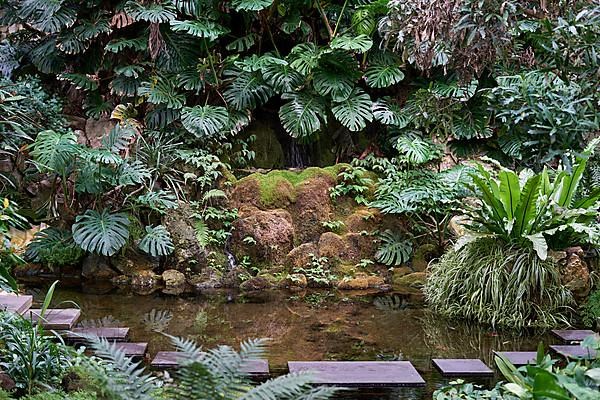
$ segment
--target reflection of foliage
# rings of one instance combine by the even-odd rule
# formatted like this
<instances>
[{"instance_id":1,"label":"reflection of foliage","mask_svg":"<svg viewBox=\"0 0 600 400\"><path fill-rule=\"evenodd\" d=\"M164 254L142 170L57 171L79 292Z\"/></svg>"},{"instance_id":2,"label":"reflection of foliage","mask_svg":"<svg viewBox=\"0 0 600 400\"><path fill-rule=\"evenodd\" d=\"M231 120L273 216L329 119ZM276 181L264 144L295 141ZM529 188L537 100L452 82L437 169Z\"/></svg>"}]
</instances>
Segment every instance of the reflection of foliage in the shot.
<instances>
[{"instance_id":1,"label":"reflection of foliage","mask_svg":"<svg viewBox=\"0 0 600 400\"><path fill-rule=\"evenodd\" d=\"M376 308L383 311L397 311L402 310L408 307L408 303L405 298L397 295L390 295L388 296L384 296L376 298L373 303Z\"/></svg>"},{"instance_id":2,"label":"reflection of foliage","mask_svg":"<svg viewBox=\"0 0 600 400\"><path fill-rule=\"evenodd\" d=\"M145 325L146 329L154 331L161 332L165 331L168 327L173 317L173 313L169 310L160 310L152 309L152 310L144 314L141 322Z\"/></svg>"},{"instance_id":3,"label":"reflection of foliage","mask_svg":"<svg viewBox=\"0 0 600 400\"><path fill-rule=\"evenodd\" d=\"M115 318L113 315L108 315L98 319L85 320L80 321L79 324L81 327L88 328L115 327L122 327L123 323Z\"/></svg>"}]
</instances>

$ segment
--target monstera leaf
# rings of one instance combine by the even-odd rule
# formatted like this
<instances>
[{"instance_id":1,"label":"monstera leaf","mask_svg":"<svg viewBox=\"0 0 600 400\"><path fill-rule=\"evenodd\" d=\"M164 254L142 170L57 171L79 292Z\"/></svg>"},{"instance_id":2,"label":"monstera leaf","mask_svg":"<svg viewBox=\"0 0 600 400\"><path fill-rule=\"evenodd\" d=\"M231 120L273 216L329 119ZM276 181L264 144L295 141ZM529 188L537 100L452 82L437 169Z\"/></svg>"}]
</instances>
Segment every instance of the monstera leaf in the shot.
<instances>
[{"instance_id":1,"label":"monstera leaf","mask_svg":"<svg viewBox=\"0 0 600 400\"><path fill-rule=\"evenodd\" d=\"M236 11L259 11L265 9L273 4L273 0L233 0L232 5Z\"/></svg>"},{"instance_id":2,"label":"monstera leaf","mask_svg":"<svg viewBox=\"0 0 600 400\"><path fill-rule=\"evenodd\" d=\"M327 112L326 105L320 97L312 95L308 93L295 93L282 96L283 99L291 100L280 108L279 115L285 130L292 136L296 138L306 138L321 129L321 125L327 121Z\"/></svg>"},{"instance_id":3,"label":"monstera leaf","mask_svg":"<svg viewBox=\"0 0 600 400\"><path fill-rule=\"evenodd\" d=\"M74 133L70 132L64 133L60 133L50 130L46 130L38 134L35 141L32 145L33 150L31 154L41 172L45 172L52 171L58 173L63 173L74 160L80 150L77 144L77 139Z\"/></svg>"},{"instance_id":4,"label":"monstera leaf","mask_svg":"<svg viewBox=\"0 0 600 400\"><path fill-rule=\"evenodd\" d=\"M182 123L185 129L199 138L211 137L225 128L229 121L229 112L223 107L207 105L205 106L186 107L182 109Z\"/></svg>"},{"instance_id":5,"label":"monstera leaf","mask_svg":"<svg viewBox=\"0 0 600 400\"><path fill-rule=\"evenodd\" d=\"M139 245L140 249L151 256L164 256L170 254L174 250L174 246L170 234L164 226L159 225L155 227L146 226L146 236L143 237Z\"/></svg>"},{"instance_id":6,"label":"monstera leaf","mask_svg":"<svg viewBox=\"0 0 600 400\"><path fill-rule=\"evenodd\" d=\"M390 230L386 230L380 235L381 245L375 255L377 261L390 266L398 266L408 261L412 253L412 244L410 240L404 239L399 235L397 233Z\"/></svg>"},{"instance_id":7,"label":"monstera leaf","mask_svg":"<svg viewBox=\"0 0 600 400\"><path fill-rule=\"evenodd\" d=\"M130 222L126 213L111 213L105 209L100 212L93 210L88 210L82 215L77 216L76 221L72 228L73 239L83 250L107 256L112 256L124 246L129 236L128 226Z\"/></svg>"},{"instance_id":8,"label":"monstera leaf","mask_svg":"<svg viewBox=\"0 0 600 400\"><path fill-rule=\"evenodd\" d=\"M341 124L345 126L351 131L359 131L365 128L367 123L373 120L372 106L372 102L368 94L357 88L355 88L347 99L338 103L331 109L334 116Z\"/></svg>"}]
</instances>

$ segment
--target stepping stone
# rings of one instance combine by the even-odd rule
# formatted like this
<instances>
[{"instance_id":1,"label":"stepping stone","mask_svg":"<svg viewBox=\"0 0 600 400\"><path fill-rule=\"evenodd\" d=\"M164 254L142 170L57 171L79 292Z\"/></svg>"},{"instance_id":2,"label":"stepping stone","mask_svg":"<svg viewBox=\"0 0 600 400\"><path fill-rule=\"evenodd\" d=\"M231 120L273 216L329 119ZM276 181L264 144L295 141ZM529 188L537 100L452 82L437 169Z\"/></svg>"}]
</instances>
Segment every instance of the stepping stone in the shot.
<instances>
[{"instance_id":1,"label":"stepping stone","mask_svg":"<svg viewBox=\"0 0 600 400\"><path fill-rule=\"evenodd\" d=\"M41 323L44 328L52 330L70 330L77 322L81 314L80 309L70 308L63 309L47 309ZM37 323L40 319L41 309L30 309L25 315L35 323Z\"/></svg>"},{"instance_id":2,"label":"stepping stone","mask_svg":"<svg viewBox=\"0 0 600 400\"><path fill-rule=\"evenodd\" d=\"M551 333L562 341L568 343L579 343L583 341L586 337L595 335L597 333L591 330L552 330Z\"/></svg>"},{"instance_id":3,"label":"stepping stone","mask_svg":"<svg viewBox=\"0 0 600 400\"><path fill-rule=\"evenodd\" d=\"M484 363L478 359L433 359L432 361L435 367L445 376L493 376L493 371Z\"/></svg>"},{"instance_id":4,"label":"stepping stone","mask_svg":"<svg viewBox=\"0 0 600 400\"><path fill-rule=\"evenodd\" d=\"M577 359L593 359L596 357L596 353L593 349L584 348L579 345L551 345L550 348L551 349L560 355L566 358Z\"/></svg>"},{"instance_id":5,"label":"stepping stone","mask_svg":"<svg viewBox=\"0 0 600 400\"><path fill-rule=\"evenodd\" d=\"M33 302L33 296L27 295L8 295L4 294L0 296L0 310L12 312L17 313L22 315L32 306Z\"/></svg>"},{"instance_id":6,"label":"stepping stone","mask_svg":"<svg viewBox=\"0 0 600 400\"><path fill-rule=\"evenodd\" d=\"M126 327L123 328L107 327L100 327L98 328L74 328L69 331L64 332L62 335L64 339L73 342L81 341L85 342L87 336L94 336L112 341L126 341L130 329Z\"/></svg>"},{"instance_id":7,"label":"stepping stone","mask_svg":"<svg viewBox=\"0 0 600 400\"><path fill-rule=\"evenodd\" d=\"M162 351L157 353L151 364L152 367L161 369L176 368L179 366L179 361L181 358L181 353L176 351ZM256 359L254 360L248 360L240 369L245 373L254 376L269 376L269 364L267 359Z\"/></svg>"},{"instance_id":8,"label":"stepping stone","mask_svg":"<svg viewBox=\"0 0 600 400\"><path fill-rule=\"evenodd\" d=\"M498 351L494 351L495 354L504 356L509 361L514 365L518 367L530 364L535 364L537 357L537 352L525 351L508 351L502 352Z\"/></svg>"},{"instance_id":9,"label":"stepping stone","mask_svg":"<svg viewBox=\"0 0 600 400\"><path fill-rule=\"evenodd\" d=\"M121 342L117 342L113 344L119 349L123 351L127 357L138 358L136 357L143 358L145 355L147 350L148 344L146 343L141 343Z\"/></svg>"},{"instance_id":10,"label":"stepping stone","mask_svg":"<svg viewBox=\"0 0 600 400\"><path fill-rule=\"evenodd\" d=\"M406 361L374 361L360 362L342 361L306 362L288 361L289 373L295 373L305 371L312 372L313 376L312 383L316 384L331 385L337 385L351 387L411 386L424 386L425 382L410 362Z\"/></svg>"}]
</instances>

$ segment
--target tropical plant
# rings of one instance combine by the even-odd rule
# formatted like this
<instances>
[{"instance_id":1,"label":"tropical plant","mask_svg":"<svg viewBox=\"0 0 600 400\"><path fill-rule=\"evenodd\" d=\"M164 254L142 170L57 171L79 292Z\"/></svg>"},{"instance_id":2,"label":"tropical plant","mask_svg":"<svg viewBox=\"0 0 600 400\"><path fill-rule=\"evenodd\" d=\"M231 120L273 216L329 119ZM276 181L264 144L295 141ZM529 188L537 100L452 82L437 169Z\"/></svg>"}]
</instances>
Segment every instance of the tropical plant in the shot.
<instances>
[{"instance_id":1,"label":"tropical plant","mask_svg":"<svg viewBox=\"0 0 600 400\"><path fill-rule=\"evenodd\" d=\"M174 374L174 383L159 392L157 379L146 372L139 362L135 363L113 344L103 339L89 337L93 348L104 360L93 359L85 365L103 382L109 396L115 399L194 399L255 399L259 398L280 399L328 399L340 389L323 387L314 388L309 383L311 378L307 373L283 375L258 385L251 384L248 376L242 372L242 366L247 362L264 356L265 340L252 340L243 342L239 353L228 346L220 346L214 349L204 350L191 341L174 337L169 337L181 356L179 360L180 366Z\"/></svg>"},{"instance_id":2,"label":"tropical plant","mask_svg":"<svg viewBox=\"0 0 600 400\"><path fill-rule=\"evenodd\" d=\"M50 227L36 233L32 241L30 242L24 255L27 261L37 263L42 263L51 267L56 266L75 265L80 260L84 253L81 248L74 241L71 231L62 230L57 228Z\"/></svg>"},{"instance_id":3,"label":"tropical plant","mask_svg":"<svg viewBox=\"0 0 600 400\"><path fill-rule=\"evenodd\" d=\"M543 164L558 159L565 163L569 162L567 150L581 150L584 146L584 137L600 128L600 113L595 105L595 99L583 90L581 84L563 79L551 72L534 71L517 75L495 77L498 85L486 92L490 108L498 125L499 144L501 149L507 156L521 160L539 170Z\"/></svg>"},{"instance_id":4,"label":"tropical plant","mask_svg":"<svg viewBox=\"0 0 600 400\"><path fill-rule=\"evenodd\" d=\"M170 234L164 226L159 225L155 227L146 226L146 234L140 242L139 248L152 256L165 256L173 252L174 246Z\"/></svg>"},{"instance_id":5,"label":"tropical plant","mask_svg":"<svg viewBox=\"0 0 600 400\"><path fill-rule=\"evenodd\" d=\"M375 255L375 259L383 264L390 266L397 266L407 262L410 258L412 253L412 241L404 238L396 232L390 230L386 230L378 236L381 243Z\"/></svg>"},{"instance_id":6,"label":"tropical plant","mask_svg":"<svg viewBox=\"0 0 600 400\"><path fill-rule=\"evenodd\" d=\"M339 182L330 190L330 197L333 199L343 196L348 196L353 198L356 202L356 203L366 205L368 195L373 184L374 183L372 179L368 177L368 173L364 168L360 167L349 166L338 173L337 181Z\"/></svg>"},{"instance_id":7,"label":"tropical plant","mask_svg":"<svg viewBox=\"0 0 600 400\"><path fill-rule=\"evenodd\" d=\"M600 288L591 293L586 302L581 308L581 315L583 324L587 327L592 328L600 326Z\"/></svg>"},{"instance_id":8,"label":"tropical plant","mask_svg":"<svg viewBox=\"0 0 600 400\"><path fill-rule=\"evenodd\" d=\"M17 205L5 197L0 205L0 290L12 292L17 290L17 284L11 273L11 268L23 262L22 258L17 254L11 243L11 239L10 228L17 228L23 229L29 226L27 220L18 213Z\"/></svg>"},{"instance_id":9,"label":"tropical plant","mask_svg":"<svg viewBox=\"0 0 600 400\"><path fill-rule=\"evenodd\" d=\"M379 181L374 200L368 205L380 209L383 213L402 215L412 219L417 237L427 237L435 242L440 250L445 247L448 235L448 225L452 216L456 214L462 200L468 193L465 186L470 180L468 173L473 169L467 166L461 165L439 172L435 172L423 169L405 170L399 166L389 162L382 170L384 175Z\"/></svg>"},{"instance_id":10,"label":"tropical plant","mask_svg":"<svg viewBox=\"0 0 600 400\"><path fill-rule=\"evenodd\" d=\"M317 287L329 287L336 278L337 277L329 272L330 260L326 257L319 257L312 253L308 255L310 259L305 266L299 268L295 268L293 272L296 273L305 275L310 285Z\"/></svg>"},{"instance_id":11,"label":"tropical plant","mask_svg":"<svg viewBox=\"0 0 600 400\"><path fill-rule=\"evenodd\" d=\"M537 175L526 169L519 175L510 170L502 168L496 176L479 165L477 173L472 174L473 181L472 192L480 198L480 204L467 212L471 222L467 224L468 232L458 242L457 249L470 241L485 237L490 237L507 244L513 244L522 248L533 248L540 259L546 259L549 247L560 249L571 245L587 243L597 245L600 240L600 232L596 220L600 204L600 191L596 191L588 196L577 198L578 188L587 164L587 159L598 141L594 141L581 157L576 158L572 171L561 170L551 179L547 168Z\"/></svg>"},{"instance_id":12,"label":"tropical plant","mask_svg":"<svg viewBox=\"0 0 600 400\"><path fill-rule=\"evenodd\" d=\"M126 214L122 213L110 213L106 208L100 212L93 210L89 210L76 218L76 221L72 228L73 235L73 239L83 250L103 255L109 256L113 255L125 245L129 236L129 232L128 227L130 222Z\"/></svg>"},{"instance_id":13,"label":"tropical plant","mask_svg":"<svg viewBox=\"0 0 600 400\"><path fill-rule=\"evenodd\" d=\"M498 327L520 328L525 327L551 327L568 323L574 302L571 292L561 282L558 262L550 258L543 260L530 248L523 248L517 245L506 244L493 238L484 238L468 244L458 250L450 249L436 262L430 264L428 279L424 289L426 298L432 310L446 317L465 319Z\"/></svg>"},{"instance_id":14,"label":"tropical plant","mask_svg":"<svg viewBox=\"0 0 600 400\"><path fill-rule=\"evenodd\" d=\"M47 390L59 385L63 374L72 364L74 352L66 347L58 334L49 336L40 323L35 325L32 320L18 314L3 311L0 315L0 341L2 345L0 352L0 364L5 372L14 380L17 387L27 394L31 394L37 391ZM48 290L38 317L43 319L51 301L57 281Z\"/></svg>"}]
</instances>

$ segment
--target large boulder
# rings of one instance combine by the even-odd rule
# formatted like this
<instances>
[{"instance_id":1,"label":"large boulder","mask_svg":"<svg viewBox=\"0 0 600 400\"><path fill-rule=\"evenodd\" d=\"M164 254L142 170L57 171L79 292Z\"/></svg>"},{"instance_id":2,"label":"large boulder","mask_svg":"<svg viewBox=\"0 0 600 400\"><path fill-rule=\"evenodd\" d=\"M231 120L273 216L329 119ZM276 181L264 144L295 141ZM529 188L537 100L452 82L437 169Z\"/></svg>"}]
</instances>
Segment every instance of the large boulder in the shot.
<instances>
[{"instance_id":1,"label":"large boulder","mask_svg":"<svg viewBox=\"0 0 600 400\"><path fill-rule=\"evenodd\" d=\"M97 148L101 146L102 138L108 134L112 130L116 124L113 120L107 118L95 119L91 118L86 121L85 126L85 131L78 131L78 143L80 144L89 146L93 148Z\"/></svg>"},{"instance_id":2,"label":"large boulder","mask_svg":"<svg viewBox=\"0 0 600 400\"><path fill-rule=\"evenodd\" d=\"M326 257L331 260L358 263L362 259L369 259L373 258L375 249L372 238L368 236L364 236L357 233L348 233L343 235L339 235L332 232L326 232L321 235L318 244L320 257Z\"/></svg>"},{"instance_id":3,"label":"large boulder","mask_svg":"<svg viewBox=\"0 0 600 400\"><path fill-rule=\"evenodd\" d=\"M205 249L201 248L196 237L194 225L194 219L192 216L193 212L189 205L181 202L176 210L171 210L164 216L164 225L170 234L174 245L174 250L172 255L169 259L172 268L181 271L190 270L198 272L204 268L207 260L207 253Z\"/></svg>"},{"instance_id":4,"label":"large boulder","mask_svg":"<svg viewBox=\"0 0 600 400\"><path fill-rule=\"evenodd\" d=\"M293 248L295 234L291 216L286 210L273 210L265 211L257 210L257 211L243 218L236 220L233 225L233 231L231 243L231 248L238 259L244 256L249 256L253 262L266 263L271 265L284 263L288 254Z\"/></svg>"},{"instance_id":5,"label":"large boulder","mask_svg":"<svg viewBox=\"0 0 600 400\"><path fill-rule=\"evenodd\" d=\"M309 264L311 260L311 254L315 256L319 254L317 245L311 242L309 243L304 243L297 247L296 247L289 252L286 258L286 264L292 271L297 269L302 268Z\"/></svg>"},{"instance_id":6,"label":"large boulder","mask_svg":"<svg viewBox=\"0 0 600 400\"><path fill-rule=\"evenodd\" d=\"M293 214L298 238L301 243L318 240L319 237L325 230L322 223L330 220L333 213L333 208L330 196L330 190L335 184L335 179L329 175L323 174L319 174L299 184L296 188L296 201L293 208Z\"/></svg>"},{"instance_id":7,"label":"large boulder","mask_svg":"<svg viewBox=\"0 0 600 400\"><path fill-rule=\"evenodd\" d=\"M109 281L118 275L117 274L116 271L112 269L109 263L107 258L99 255L90 254L85 257L82 263L81 275L84 279L98 281Z\"/></svg>"},{"instance_id":8,"label":"large boulder","mask_svg":"<svg viewBox=\"0 0 600 400\"><path fill-rule=\"evenodd\" d=\"M566 287L570 289L576 299L581 300L586 298L589 294L591 290L591 282L590 275L587 263L583 260L584 253L580 246L566 249L567 256L566 261L561 268L561 281Z\"/></svg>"}]
</instances>

